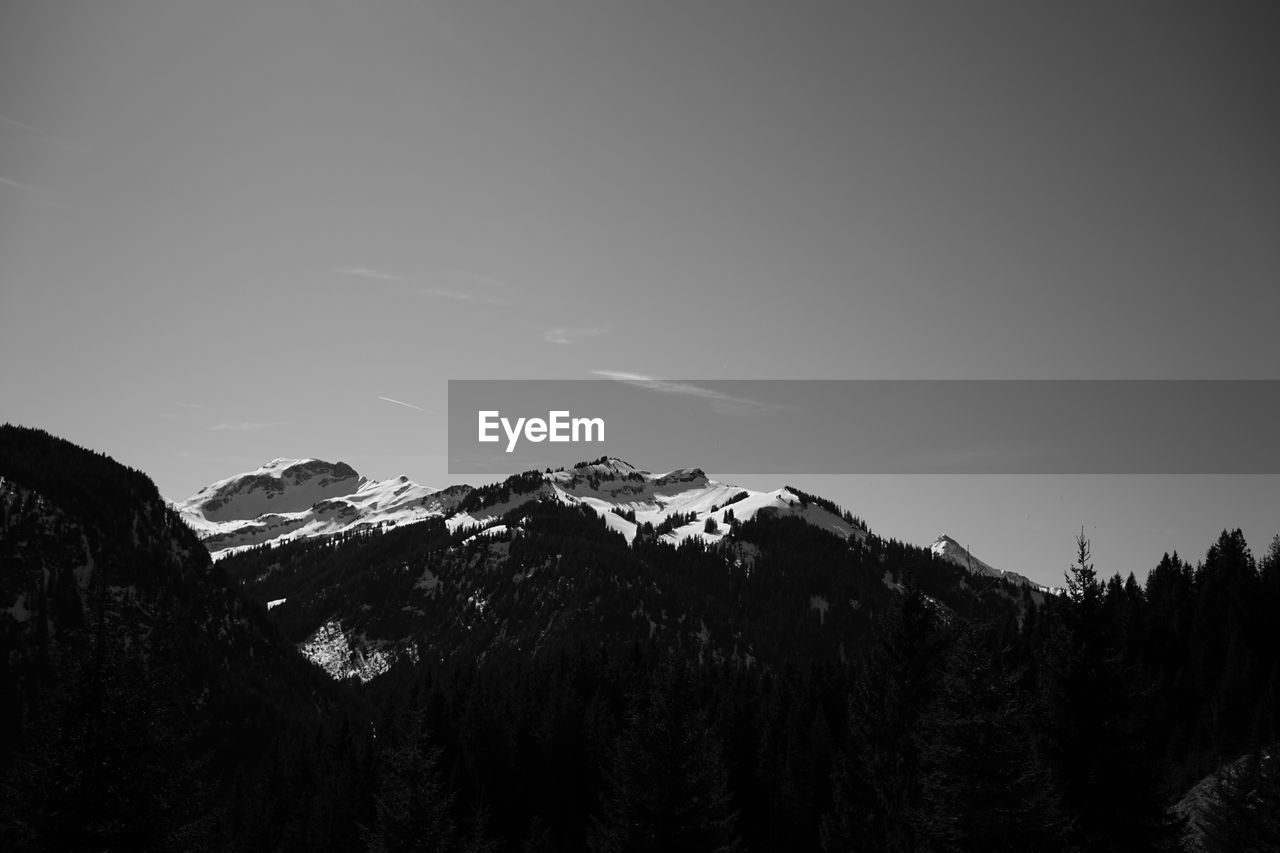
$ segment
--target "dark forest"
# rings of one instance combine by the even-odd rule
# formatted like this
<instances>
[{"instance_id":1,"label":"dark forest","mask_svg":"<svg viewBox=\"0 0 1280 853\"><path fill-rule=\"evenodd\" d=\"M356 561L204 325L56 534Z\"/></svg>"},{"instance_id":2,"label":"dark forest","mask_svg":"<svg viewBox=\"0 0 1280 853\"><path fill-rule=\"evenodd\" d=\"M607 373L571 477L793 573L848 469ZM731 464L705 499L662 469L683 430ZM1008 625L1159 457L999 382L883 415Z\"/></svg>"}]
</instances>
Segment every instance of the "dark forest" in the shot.
<instances>
[{"instance_id":1,"label":"dark forest","mask_svg":"<svg viewBox=\"0 0 1280 853\"><path fill-rule=\"evenodd\" d=\"M511 533L479 541L434 522L251 550L214 562L141 473L38 431L5 426L0 434L0 595L0 735L0 842L6 849L249 850L679 851L1280 850L1280 773L1271 757L1280 726L1280 538L1255 553L1239 531L1224 531L1201 557L1155 556L1150 567L1108 567L1083 536L1063 550L1064 592L1052 595L969 574L918 547L874 536L844 540L790 517L737 520L721 544L669 546L647 536L630 546L591 513L536 500L510 512ZM410 638L412 649L371 680L333 680L295 648L336 613L372 637Z\"/></svg>"}]
</instances>

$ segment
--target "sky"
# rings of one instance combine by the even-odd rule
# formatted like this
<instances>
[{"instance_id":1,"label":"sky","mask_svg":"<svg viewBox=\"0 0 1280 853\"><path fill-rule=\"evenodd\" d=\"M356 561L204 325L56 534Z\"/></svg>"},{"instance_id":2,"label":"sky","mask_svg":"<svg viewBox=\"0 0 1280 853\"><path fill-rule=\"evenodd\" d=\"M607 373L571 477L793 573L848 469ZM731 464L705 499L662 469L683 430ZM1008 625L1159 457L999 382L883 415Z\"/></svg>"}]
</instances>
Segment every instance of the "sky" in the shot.
<instances>
[{"instance_id":1,"label":"sky","mask_svg":"<svg viewBox=\"0 0 1280 853\"><path fill-rule=\"evenodd\" d=\"M1131 3L485 2L243 2L0 0L0 420L44 428L147 471L170 498L282 455L344 460L374 478L396 475L446 485L445 395L448 378L586 378L610 371L676 378L1021 379L1275 379L1280 361L1280 110L1280 12L1273 4ZM1074 555L1073 532L1086 528L1100 571L1145 571L1168 549L1198 558L1224 526L1241 526L1258 551L1280 528L1277 477L940 477L806 477L795 484L838 500L886 534L925 544L944 529L991 564L1052 582Z\"/></svg>"}]
</instances>

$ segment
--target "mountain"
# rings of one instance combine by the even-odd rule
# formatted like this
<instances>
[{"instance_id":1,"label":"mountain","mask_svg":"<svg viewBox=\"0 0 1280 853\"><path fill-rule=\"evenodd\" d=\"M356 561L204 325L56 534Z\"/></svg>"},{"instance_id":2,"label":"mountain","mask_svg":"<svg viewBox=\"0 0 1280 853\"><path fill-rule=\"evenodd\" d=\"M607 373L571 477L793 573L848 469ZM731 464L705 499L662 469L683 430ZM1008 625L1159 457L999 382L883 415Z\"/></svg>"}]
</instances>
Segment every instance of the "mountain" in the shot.
<instances>
[{"instance_id":1,"label":"mountain","mask_svg":"<svg viewBox=\"0 0 1280 853\"><path fill-rule=\"evenodd\" d=\"M717 482L695 467L654 474L618 459L603 458L554 471L530 471L490 485L456 489L452 512L437 501L419 524L377 524L374 505L359 524L324 538L301 526L275 547L236 548L219 563L254 598L270 608L272 617L303 654L336 678L370 681L399 663L455 655L540 654L592 636L593 641L622 650L632 642L654 643L702 659L781 665L800 656L846 661L865 638L871 619L911 584L919 588L944 621L956 613L1006 614L1027 606L1024 591L997 572L979 582L926 549L882 541L859 519L831 502L793 487L756 491ZM317 506L347 499L330 497Z\"/></svg>"},{"instance_id":2,"label":"mountain","mask_svg":"<svg viewBox=\"0 0 1280 853\"><path fill-rule=\"evenodd\" d=\"M826 501L787 487L763 493L716 482L698 468L679 469L656 475L618 459L604 458L551 472L526 474L506 485L475 489L464 484L437 491L402 477L379 481L363 477L344 462L278 458L252 471L215 482L173 506L216 558L261 544L277 544L304 538L409 524L429 518L446 518L451 529L492 526L511 507L541 496L569 506L583 506L597 513L630 543L646 523L662 529L660 536L673 544L691 538L715 543L724 535L733 519L747 521L760 512L793 515L845 538L866 536L864 524Z\"/></svg>"},{"instance_id":3,"label":"mountain","mask_svg":"<svg viewBox=\"0 0 1280 853\"><path fill-rule=\"evenodd\" d=\"M302 661L259 607L232 585L145 475L40 431L0 426L0 704L0 845L7 849L186 849L278 849L290 833L299 843L331 833L334 846L350 845L360 798L345 798L362 772L357 754L368 728L349 696ZM300 774L325 780L326 792L299 787ZM332 822L313 822L311 813L332 815Z\"/></svg>"},{"instance_id":4,"label":"mountain","mask_svg":"<svg viewBox=\"0 0 1280 853\"><path fill-rule=\"evenodd\" d=\"M292 539L409 523L451 512L470 487L440 490L423 487L403 476L381 481L367 479L345 464L319 460L277 458L252 471L214 482L173 507L216 557L268 542L277 544Z\"/></svg>"},{"instance_id":5,"label":"mountain","mask_svg":"<svg viewBox=\"0 0 1280 853\"><path fill-rule=\"evenodd\" d=\"M1013 572L996 569L973 555L969 550L954 539L944 533L938 537L930 547L933 554L958 566L975 575L999 578L1020 585L1031 587L1042 593L1053 591L1036 583L1024 576Z\"/></svg>"},{"instance_id":6,"label":"mountain","mask_svg":"<svg viewBox=\"0 0 1280 853\"><path fill-rule=\"evenodd\" d=\"M581 634L580 612L596 612L602 641L622 646L637 639L676 645L697 641L699 657L782 663L804 645L808 654L845 659L865 632L869 617L906 589L908 574L945 621L954 613L1025 608L1021 586L1039 600L1039 590L1022 576L956 563L954 548L906 549L902 566L869 564L868 554L885 548L861 520L827 500L791 486L761 492L715 481L695 467L654 474L617 458L603 457L556 470L530 471L489 485L432 491L406 479L369 481L343 462L277 459L251 472L217 482L175 506L235 580L263 605L305 656L337 679L372 680L402 661L457 653L459 645L478 656L504 648L536 652ZM796 555L812 552L806 589L778 587L795 568ZM596 598L582 599L582 586L560 589L565 573L589 572ZM799 602L794 613L770 613L779 595ZM357 535L370 530L389 534L371 541ZM576 530L574 542L558 544L566 529ZM793 637L783 644L770 639L780 632ZM777 567L774 577L758 573L769 564ZM841 574L840 565L865 567ZM989 581L974 587L971 574Z\"/></svg>"},{"instance_id":7,"label":"mountain","mask_svg":"<svg viewBox=\"0 0 1280 853\"><path fill-rule=\"evenodd\" d=\"M841 507L792 487L760 493L715 483L695 468L653 475L611 458L488 484L411 496L442 502L413 523L378 523L406 482L371 485L346 465L285 459L205 489L188 507L208 524L251 525L263 517L301 514L307 521L275 544L229 546L217 562L145 475L41 432L6 426L0 429L0 840L2 849L476 850L639 849L656 828L709 849L1179 850L1178 826L1166 809L1207 773L1240 766L1189 798L1205 850L1267 848L1276 831L1274 749L1280 726L1275 610L1280 609L1280 537L1257 559L1239 530L1223 533L1197 566L1167 554L1140 585L1134 576L1099 578L1082 537L1069 595L1051 596L969 557L949 538L931 549L882 538ZM364 515L328 535L307 529L336 500Z\"/></svg>"},{"instance_id":8,"label":"mountain","mask_svg":"<svg viewBox=\"0 0 1280 853\"><path fill-rule=\"evenodd\" d=\"M481 489L449 519L450 527L490 524L514 505L540 496L565 505L586 507L604 519L609 529L617 532L631 544L646 524L654 526L661 540L674 544L693 538L709 544L720 541L733 521L747 521L762 513L797 517L814 526L844 538L865 538L865 524L830 503L786 487L764 493L710 480L700 468L683 468L656 475L616 458L603 458L539 475L534 471L513 482L513 487Z\"/></svg>"}]
</instances>

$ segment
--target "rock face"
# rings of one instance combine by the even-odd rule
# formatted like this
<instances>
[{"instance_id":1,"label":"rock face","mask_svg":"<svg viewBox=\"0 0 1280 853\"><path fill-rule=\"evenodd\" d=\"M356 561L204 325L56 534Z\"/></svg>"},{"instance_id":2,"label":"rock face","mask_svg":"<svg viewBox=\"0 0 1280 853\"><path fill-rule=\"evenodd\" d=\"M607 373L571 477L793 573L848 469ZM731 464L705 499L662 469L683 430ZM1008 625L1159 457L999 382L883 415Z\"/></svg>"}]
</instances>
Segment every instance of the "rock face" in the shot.
<instances>
[{"instance_id":1,"label":"rock face","mask_svg":"<svg viewBox=\"0 0 1280 853\"><path fill-rule=\"evenodd\" d=\"M318 501L354 492L364 481L350 465L311 459L275 459L256 470L220 481L202 490L183 504L201 512L205 519L212 522L243 521L269 513L287 513L305 510Z\"/></svg>"}]
</instances>

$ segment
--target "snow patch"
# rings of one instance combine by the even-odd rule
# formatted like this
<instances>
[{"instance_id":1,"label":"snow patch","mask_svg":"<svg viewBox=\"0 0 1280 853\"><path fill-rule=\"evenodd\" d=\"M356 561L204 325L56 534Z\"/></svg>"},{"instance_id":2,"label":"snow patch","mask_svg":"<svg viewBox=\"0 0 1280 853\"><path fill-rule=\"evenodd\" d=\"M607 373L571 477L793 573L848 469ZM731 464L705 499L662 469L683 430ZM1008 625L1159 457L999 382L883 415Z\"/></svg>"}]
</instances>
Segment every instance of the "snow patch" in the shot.
<instances>
[{"instance_id":1,"label":"snow patch","mask_svg":"<svg viewBox=\"0 0 1280 853\"><path fill-rule=\"evenodd\" d=\"M809 601L810 605L810 609L818 612L820 620L820 625L825 625L825 617L829 608L829 603L824 596L816 595L812 595Z\"/></svg>"},{"instance_id":2,"label":"snow patch","mask_svg":"<svg viewBox=\"0 0 1280 853\"><path fill-rule=\"evenodd\" d=\"M332 678L339 680L355 678L363 682L367 682L388 671L397 657L394 651L374 646L367 641L356 644L347 636L338 620L331 620L323 625L307 640L299 646L300 652L309 660L319 666ZM417 651L415 647L406 652L411 659L416 659Z\"/></svg>"},{"instance_id":3,"label":"snow patch","mask_svg":"<svg viewBox=\"0 0 1280 853\"><path fill-rule=\"evenodd\" d=\"M31 617L31 613L26 606L27 594L20 594L17 599L14 605L13 605L5 611L11 615L16 621L20 623L28 621Z\"/></svg>"},{"instance_id":4,"label":"snow patch","mask_svg":"<svg viewBox=\"0 0 1280 853\"><path fill-rule=\"evenodd\" d=\"M423 570L423 574L414 585L415 589L423 590L429 593L433 591L438 587L440 582L437 576L428 568Z\"/></svg>"}]
</instances>

